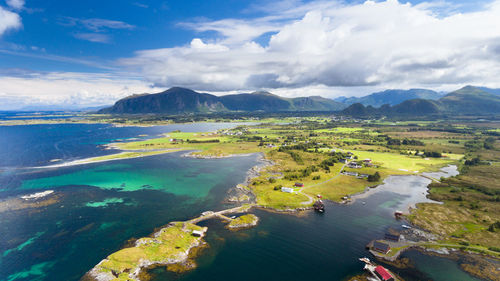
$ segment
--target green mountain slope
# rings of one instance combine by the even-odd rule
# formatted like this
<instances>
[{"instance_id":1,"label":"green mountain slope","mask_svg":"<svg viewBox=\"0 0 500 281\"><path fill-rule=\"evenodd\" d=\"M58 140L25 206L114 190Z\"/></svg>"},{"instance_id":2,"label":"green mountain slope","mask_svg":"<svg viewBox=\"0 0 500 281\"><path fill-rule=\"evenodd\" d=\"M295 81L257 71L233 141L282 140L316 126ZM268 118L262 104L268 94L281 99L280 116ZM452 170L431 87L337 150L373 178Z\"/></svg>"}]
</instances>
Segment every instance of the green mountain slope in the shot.
<instances>
[{"instance_id":1,"label":"green mountain slope","mask_svg":"<svg viewBox=\"0 0 500 281\"><path fill-rule=\"evenodd\" d=\"M500 114L500 96L487 92L477 87L467 86L458 90L448 94L439 100L445 111L452 113L463 114Z\"/></svg>"},{"instance_id":2,"label":"green mountain slope","mask_svg":"<svg viewBox=\"0 0 500 281\"><path fill-rule=\"evenodd\" d=\"M221 102L216 96L208 94L201 94L185 88L174 87L160 93L154 94L149 94L135 95L127 97L118 101L111 107L100 110L99 113L127 114L148 113L163 113L168 114L191 113L202 113L223 111L227 110Z\"/></svg>"},{"instance_id":3,"label":"green mountain slope","mask_svg":"<svg viewBox=\"0 0 500 281\"><path fill-rule=\"evenodd\" d=\"M280 97L267 92L255 92L248 94L238 94L222 96L220 98L221 102L230 110L235 111L286 111L291 109L291 104L289 100Z\"/></svg>"},{"instance_id":4,"label":"green mountain slope","mask_svg":"<svg viewBox=\"0 0 500 281\"><path fill-rule=\"evenodd\" d=\"M111 107L100 110L99 113L126 114L161 113L167 114L200 113L231 111L244 111L248 112L257 111L271 112L288 111L336 111L345 108L344 104L328 99L317 96L311 97L285 98L266 92L257 92L246 94L242 94L228 95L219 97L209 94L198 93L189 89L175 87L161 93L153 94L132 95L118 101Z\"/></svg>"}]
</instances>

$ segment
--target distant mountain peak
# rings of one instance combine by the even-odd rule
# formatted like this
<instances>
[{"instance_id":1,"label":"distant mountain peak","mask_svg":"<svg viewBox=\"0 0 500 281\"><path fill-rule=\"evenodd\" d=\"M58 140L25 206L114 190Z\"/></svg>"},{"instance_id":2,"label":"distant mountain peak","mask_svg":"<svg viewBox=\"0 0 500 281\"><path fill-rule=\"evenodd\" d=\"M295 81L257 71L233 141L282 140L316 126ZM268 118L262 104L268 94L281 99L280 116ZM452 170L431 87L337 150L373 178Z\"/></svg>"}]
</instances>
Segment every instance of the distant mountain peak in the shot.
<instances>
[{"instance_id":1,"label":"distant mountain peak","mask_svg":"<svg viewBox=\"0 0 500 281\"><path fill-rule=\"evenodd\" d=\"M267 91L255 91L249 94L256 95L261 95L274 96L278 96Z\"/></svg>"},{"instance_id":2,"label":"distant mountain peak","mask_svg":"<svg viewBox=\"0 0 500 281\"><path fill-rule=\"evenodd\" d=\"M399 89L390 89L379 92L376 92L366 96L360 97L340 97L334 100L345 103L348 105L356 103L360 103L366 106L370 105L375 107L379 107L385 104L388 104L392 106L399 104L407 100L416 99L426 99L435 100L439 99L442 95L434 91L426 89L420 89L416 88L416 89L403 90Z\"/></svg>"}]
</instances>

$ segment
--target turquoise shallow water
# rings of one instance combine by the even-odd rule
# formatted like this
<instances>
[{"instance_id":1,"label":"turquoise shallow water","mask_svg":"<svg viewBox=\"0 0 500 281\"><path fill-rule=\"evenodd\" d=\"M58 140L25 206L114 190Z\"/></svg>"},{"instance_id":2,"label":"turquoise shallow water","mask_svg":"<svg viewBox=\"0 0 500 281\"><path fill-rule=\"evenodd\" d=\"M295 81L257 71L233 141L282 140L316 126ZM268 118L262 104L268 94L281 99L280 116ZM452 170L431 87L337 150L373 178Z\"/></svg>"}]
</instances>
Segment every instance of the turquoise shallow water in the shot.
<instances>
[{"instance_id":1,"label":"turquoise shallow water","mask_svg":"<svg viewBox=\"0 0 500 281\"><path fill-rule=\"evenodd\" d=\"M256 155L223 159L199 159L183 158L177 153L121 161L117 164L96 164L85 167L81 166L21 175L19 192L31 192L49 188L62 195L61 202L40 209L1 213L0 218L0 250L3 255L0 261L0 280L76 280L101 260L124 245L129 238L147 236L156 228L174 220L184 220L208 209L224 208L222 202L227 190L245 179L247 170L258 163Z\"/></svg>"},{"instance_id":2,"label":"turquoise shallow water","mask_svg":"<svg viewBox=\"0 0 500 281\"><path fill-rule=\"evenodd\" d=\"M227 190L245 179L248 170L259 162L257 155L218 159L199 159L185 158L179 153L53 169L24 169L12 168L0 170L0 200L49 189L62 196L60 201L47 207L0 213L0 280L17 281L39 280L44 281L64 281L79 280L84 273L108 255L126 245L128 239L146 236L159 227L175 220L185 220L207 210L219 210L228 207L222 202ZM361 272L362 265L356 259L368 255L363 246L372 239L382 236L388 227L399 228L401 223L393 219L392 210L425 190L426 179L414 177L407 181L397 178L390 182L395 186L376 192L348 206L328 204L324 216L311 212L298 216L255 211L262 221L256 228L238 232L227 231L219 221L204 222L209 228L207 240L211 247L198 259L199 269L182 275L167 273L161 267L154 271L155 280L233 280L235 275L240 280L339 280ZM87 139L88 144L101 139L104 134L108 139L131 137L141 133L130 128L125 132L104 127L87 127L55 126L51 137L41 138L47 142L32 147L40 162L46 162L54 157L53 152L40 154L41 147L55 148L54 143L64 144L70 136L92 135L95 130L98 137ZM448 281L447 276L467 277L454 262L433 256L429 264L427 257L414 254L416 269L396 271L408 280L439 280ZM102 153L95 145L79 151L77 146L69 146L61 149L68 159ZM10 162L33 163L12 155ZM21 157L28 157L31 146L25 145L26 153ZM394 192L396 187L411 191L402 193ZM25 127L17 127L26 134Z\"/></svg>"},{"instance_id":3,"label":"turquoise shallow water","mask_svg":"<svg viewBox=\"0 0 500 281\"><path fill-rule=\"evenodd\" d=\"M115 164L116 161L111 161L103 165L86 165L90 167L84 169L78 168L58 169L53 173L49 172L47 176L24 180L18 189L51 189L63 186L73 185L90 186L97 186L103 189L111 189L130 192L147 189L168 192L177 195L183 195L200 198L207 196L213 184L221 181L220 173L229 174L234 170L234 166L218 166L218 173L214 173L213 169L207 167L204 159L182 159L177 152L174 157L156 157L152 156L132 161L124 161L132 164Z\"/></svg>"}]
</instances>

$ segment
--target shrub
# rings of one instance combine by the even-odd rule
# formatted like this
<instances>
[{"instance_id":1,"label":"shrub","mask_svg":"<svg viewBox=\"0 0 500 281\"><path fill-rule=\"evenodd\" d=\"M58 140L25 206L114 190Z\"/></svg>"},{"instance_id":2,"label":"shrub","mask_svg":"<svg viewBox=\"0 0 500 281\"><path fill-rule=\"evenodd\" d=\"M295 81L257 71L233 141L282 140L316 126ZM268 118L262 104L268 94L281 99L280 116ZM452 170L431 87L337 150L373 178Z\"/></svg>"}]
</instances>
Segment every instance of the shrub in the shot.
<instances>
[{"instance_id":1,"label":"shrub","mask_svg":"<svg viewBox=\"0 0 500 281\"><path fill-rule=\"evenodd\" d=\"M370 175L368 177L368 181L371 182L375 182L379 181L381 177L379 173L377 172L374 173L376 174Z\"/></svg>"}]
</instances>

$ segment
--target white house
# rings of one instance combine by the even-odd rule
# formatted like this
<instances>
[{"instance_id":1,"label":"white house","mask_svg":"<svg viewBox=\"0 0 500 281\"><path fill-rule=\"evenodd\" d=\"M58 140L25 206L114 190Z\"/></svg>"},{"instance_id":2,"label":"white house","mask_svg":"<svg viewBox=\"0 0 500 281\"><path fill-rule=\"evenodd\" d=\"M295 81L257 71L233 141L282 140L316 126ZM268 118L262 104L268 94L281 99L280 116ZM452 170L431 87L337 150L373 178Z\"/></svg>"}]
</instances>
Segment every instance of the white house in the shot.
<instances>
[{"instance_id":1,"label":"white house","mask_svg":"<svg viewBox=\"0 0 500 281\"><path fill-rule=\"evenodd\" d=\"M281 187L281 190L282 192L293 193L294 189L293 191L293 188L285 187Z\"/></svg>"}]
</instances>

